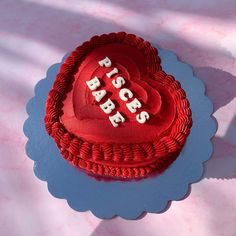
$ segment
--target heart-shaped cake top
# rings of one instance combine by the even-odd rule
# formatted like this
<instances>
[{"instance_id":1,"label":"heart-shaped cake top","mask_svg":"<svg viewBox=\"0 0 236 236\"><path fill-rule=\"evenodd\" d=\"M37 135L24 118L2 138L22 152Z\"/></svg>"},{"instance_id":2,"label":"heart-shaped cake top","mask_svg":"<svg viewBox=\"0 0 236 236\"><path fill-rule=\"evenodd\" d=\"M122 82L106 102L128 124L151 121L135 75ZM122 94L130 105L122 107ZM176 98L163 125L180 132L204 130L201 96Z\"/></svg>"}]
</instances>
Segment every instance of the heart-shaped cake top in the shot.
<instances>
[{"instance_id":1,"label":"heart-shaped cake top","mask_svg":"<svg viewBox=\"0 0 236 236\"><path fill-rule=\"evenodd\" d=\"M157 50L146 41L134 35L123 32L95 36L72 52L62 65L49 94L46 106L45 126L48 132L54 139L64 158L74 165L96 176L127 179L144 177L156 172L161 172L169 166L177 157L182 148L189 133L192 121L189 103L179 82L175 80L173 76L167 74L162 70Z\"/></svg>"}]
</instances>

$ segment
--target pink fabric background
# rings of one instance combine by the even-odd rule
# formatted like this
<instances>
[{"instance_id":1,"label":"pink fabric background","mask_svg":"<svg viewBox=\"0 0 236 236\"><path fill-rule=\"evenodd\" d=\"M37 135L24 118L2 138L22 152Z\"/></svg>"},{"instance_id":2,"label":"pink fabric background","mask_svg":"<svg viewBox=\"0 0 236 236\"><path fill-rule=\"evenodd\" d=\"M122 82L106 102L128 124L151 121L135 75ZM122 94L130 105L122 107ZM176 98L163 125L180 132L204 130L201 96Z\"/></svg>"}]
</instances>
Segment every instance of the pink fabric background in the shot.
<instances>
[{"instance_id":1,"label":"pink fabric background","mask_svg":"<svg viewBox=\"0 0 236 236\"><path fill-rule=\"evenodd\" d=\"M122 1L94 0L81 1L75 0L0 0L0 80L0 141L0 235L17 236L57 235L84 236L94 236L159 235L230 236L236 236L236 98L236 65L235 61L236 53L236 0L199 1L179 0ZM192 65L195 74L205 82L209 98L213 101L215 108L214 116L219 126L217 133L213 140L214 146L214 153L212 159L206 163L206 169L204 177L199 183L193 184L189 197L182 201L172 203L168 211L162 214L148 214L143 218L137 221L128 221L120 218L104 221L97 218L89 212L79 213L71 209L64 200L56 199L49 194L45 183L36 178L33 172L33 162L26 155L24 149L27 140L22 131L22 127L27 115L25 109L26 104L33 95L33 89L37 82L43 78L49 66L60 61L63 55L93 35L112 31L125 31L137 34L150 41L175 52L181 60Z\"/></svg>"}]
</instances>

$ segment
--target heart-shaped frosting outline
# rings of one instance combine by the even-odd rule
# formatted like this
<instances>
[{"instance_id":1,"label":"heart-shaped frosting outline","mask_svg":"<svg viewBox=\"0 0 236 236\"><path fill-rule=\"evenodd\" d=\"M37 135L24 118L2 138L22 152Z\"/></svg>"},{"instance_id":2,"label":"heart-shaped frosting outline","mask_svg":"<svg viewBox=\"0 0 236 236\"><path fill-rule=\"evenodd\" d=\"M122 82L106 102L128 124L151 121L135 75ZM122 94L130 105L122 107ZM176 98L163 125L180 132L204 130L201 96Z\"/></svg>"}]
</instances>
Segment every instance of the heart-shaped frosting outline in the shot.
<instances>
[{"instance_id":1,"label":"heart-shaped frosting outline","mask_svg":"<svg viewBox=\"0 0 236 236\"><path fill-rule=\"evenodd\" d=\"M161 172L167 168L177 157L183 146L189 133L192 124L191 111L186 95L179 82L175 80L173 76L165 74L161 67L157 49L151 46L150 43L137 36L123 32L117 32L93 37L74 50L62 65L57 75L52 88L49 93L46 104L45 125L48 134L53 137L63 157L73 165L96 175L117 178L127 179L144 177L154 172ZM173 125L169 134L152 142L144 143L122 144L103 143L103 144L89 142L75 136L66 129L60 121L61 112L62 112L63 101L72 87L73 79L79 64L81 63L87 54L97 47L109 43L122 43L127 44L136 48L144 55L148 73L155 79L162 83L165 87L172 95L176 107L177 117L174 125ZM124 161L128 160L133 162L133 165L125 166L120 160Z\"/></svg>"}]
</instances>

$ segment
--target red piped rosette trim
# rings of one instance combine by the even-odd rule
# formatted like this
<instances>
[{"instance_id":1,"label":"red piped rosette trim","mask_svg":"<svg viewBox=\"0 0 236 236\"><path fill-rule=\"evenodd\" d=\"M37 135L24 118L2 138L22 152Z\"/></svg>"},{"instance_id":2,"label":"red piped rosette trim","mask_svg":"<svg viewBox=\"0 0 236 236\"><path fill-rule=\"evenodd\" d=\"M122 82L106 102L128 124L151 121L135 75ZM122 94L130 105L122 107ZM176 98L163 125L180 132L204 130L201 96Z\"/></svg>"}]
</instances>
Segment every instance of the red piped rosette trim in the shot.
<instances>
[{"instance_id":1,"label":"red piped rosette trim","mask_svg":"<svg viewBox=\"0 0 236 236\"><path fill-rule=\"evenodd\" d=\"M62 65L51 90L50 90L46 104L45 126L49 135L53 137L63 157L73 165L82 169L94 175L106 177L126 179L146 177L155 172L162 172L176 159L182 148L190 131L192 123L191 114L191 110L186 95L179 82L175 80L173 76L166 74L161 68L160 63L160 59L157 55L157 49L152 47L150 43L137 36L123 32L116 33L104 34L100 36L95 36L75 49ZM153 75L155 79L162 83L165 87L172 95L176 106L177 116L174 124L171 128L167 135L147 143L125 144L101 143L92 143L84 140L74 135L67 130L60 121L60 116L62 112L63 101L66 95L71 89L74 77L73 75L77 72L78 67L88 53L98 47L110 43L122 43L130 45L137 48L144 56L148 72Z\"/></svg>"}]
</instances>

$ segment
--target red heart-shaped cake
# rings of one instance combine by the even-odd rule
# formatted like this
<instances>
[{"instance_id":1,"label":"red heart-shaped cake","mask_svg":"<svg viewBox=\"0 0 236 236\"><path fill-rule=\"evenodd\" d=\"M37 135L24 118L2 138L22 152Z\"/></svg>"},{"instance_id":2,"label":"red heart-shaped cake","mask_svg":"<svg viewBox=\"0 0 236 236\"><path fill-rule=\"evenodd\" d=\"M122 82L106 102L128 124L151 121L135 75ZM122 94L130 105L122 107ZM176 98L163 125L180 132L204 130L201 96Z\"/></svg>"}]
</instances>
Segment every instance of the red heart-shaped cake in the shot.
<instances>
[{"instance_id":1,"label":"red heart-shaped cake","mask_svg":"<svg viewBox=\"0 0 236 236\"><path fill-rule=\"evenodd\" d=\"M179 82L175 80L173 76L166 74L161 67L157 49L151 46L150 43L137 36L123 32L95 36L75 49L62 65L47 99L45 121L47 131L54 139L63 157L75 166L85 170L93 175L105 177L127 179L145 177L155 172L159 173L166 169L177 157L184 145L192 124L190 107L184 91Z\"/></svg>"}]
</instances>

